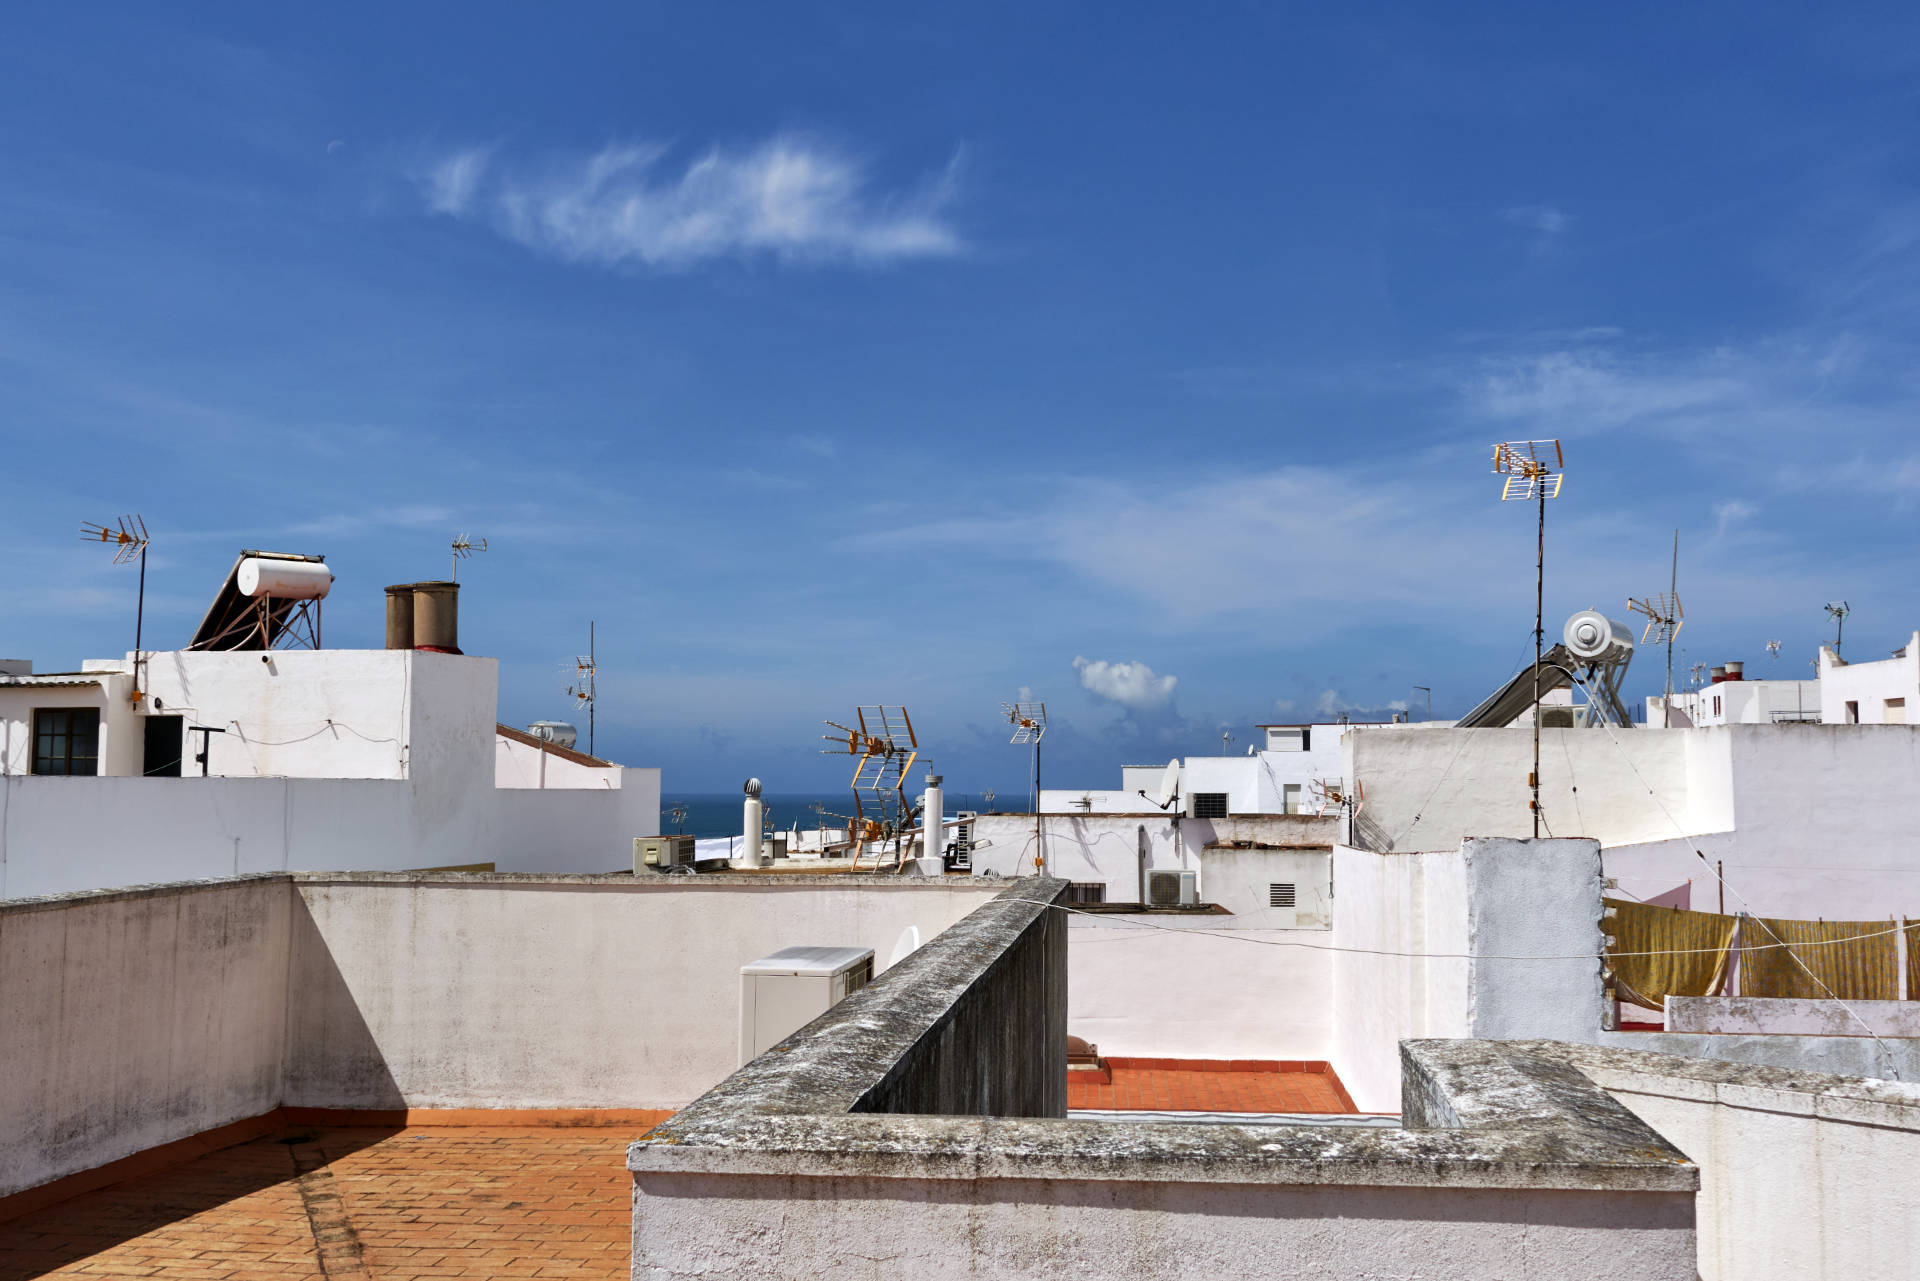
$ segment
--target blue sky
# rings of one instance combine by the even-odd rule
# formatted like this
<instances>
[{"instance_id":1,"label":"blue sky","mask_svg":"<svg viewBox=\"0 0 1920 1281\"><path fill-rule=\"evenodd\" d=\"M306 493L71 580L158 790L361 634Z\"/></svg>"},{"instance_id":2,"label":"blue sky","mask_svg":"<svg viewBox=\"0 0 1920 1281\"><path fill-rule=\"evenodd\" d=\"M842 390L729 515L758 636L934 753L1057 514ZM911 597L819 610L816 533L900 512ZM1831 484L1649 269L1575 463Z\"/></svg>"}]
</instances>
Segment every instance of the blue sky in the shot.
<instances>
[{"instance_id":1,"label":"blue sky","mask_svg":"<svg viewBox=\"0 0 1920 1281\"><path fill-rule=\"evenodd\" d=\"M721 790L756 772L777 792L834 785L843 769L813 754L820 721L872 701L908 704L951 788L1023 788L1024 761L995 718L1023 686L1050 703L1049 782L1111 786L1118 764L1248 743L1253 723L1423 704L1458 715L1509 673L1530 644L1533 524L1486 472L1494 440L1559 435L1570 477L1549 521L1548 619L1662 588L1677 526L1689 661L1736 659L1796 677L1831 629L1821 604L1846 597L1850 655L1881 656L1920 624L1914 565L1920 405L1920 45L1911 8L1821 13L1709 5L1545 14L1538 8L979 6L903 19L898 6L463 6L196 6L190 21L144 8L45 6L9 14L0 46L0 652L53 669L132 648L133 576L75 537L78 522L139 510L152 530L147 643L182 644L240 546L323 553L339 575L325 630L332 644L378 645L383 584L444 574L452 534L487 536L492 550L463 567L463 643L500 659L503 720L567 716L567 661L598 621L603 753L664 768L669 790ZM1632 694L1658 690L1651 654L1628 677Z\"/></svg>"}]
</instances>

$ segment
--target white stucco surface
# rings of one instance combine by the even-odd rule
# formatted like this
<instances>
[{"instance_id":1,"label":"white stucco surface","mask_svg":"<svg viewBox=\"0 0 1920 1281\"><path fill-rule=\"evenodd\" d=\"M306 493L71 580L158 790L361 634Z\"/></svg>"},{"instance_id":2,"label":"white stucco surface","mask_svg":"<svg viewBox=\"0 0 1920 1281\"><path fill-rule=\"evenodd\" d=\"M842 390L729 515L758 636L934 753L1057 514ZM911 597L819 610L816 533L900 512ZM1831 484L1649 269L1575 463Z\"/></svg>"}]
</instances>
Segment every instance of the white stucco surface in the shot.
<instances>
[{"instance_id":1,"label":"white stucco surface","mask_svg":"<svg viewBox=\"0 0 1920 1281\"><path fill-rule=\"evenodd\" d=\"M292 935L290 888L283 880L234 883L137 896L108 896L38 909L0 911L0 1196L263 1112L279 1105L286 1050L284 1010Z\"/></svg>"},{"instance_id":2,"label":"white stucco surface","mask_svg":"<svg viewBox=\"0 0 1920 1281\"><path fill-rule=\"evenodd\" d=\"M679 1107L722 1080L737 1064L739 968L786 946L871 947L881 970L909 928L928 940L1003 888L958 881L804 885L770 877L747 882L658 877L625 885L313 884L299 889L306 926L296 953L289 1067L288 1103L324 1107Z\"/></svg>"},{"instance_id":3,"label":"white stucco surface","mask_svg":"<svg viewBox=\"0 0 1920 1281\"><path fill-rule=\"evenodd\" d=\"M1822 646L1819 653L1820 719L1827 724L1857 723L1861 724L1910 723L1920 721L1920 631L1910 635L1898 654L1876 660L1847 662L1840 659L1830 646ZM1889 699L1902 701L1897 709L1889 706ZM1856 659L1862 654L1856 641Z\"/></svg>"},{"instance_id":4,"label":"white stucco surface","mask_svg":"<svg viewBox=\"0 0 1920 1281\"><path fill-rule=\"evenodd\" d=\"M1152 914L1075 916L1069 932L1068 1032L1096 1044L1104 1056L1333 1060L1332 954L1312 947L1329 941L1326 931L1247 928L1231 917Z\"/></svg>"},{"instance_id":5,"label":"white stucco surface","mask_svg":"<svg viewBox=\"0 0 1920 1281\"><path fill-rule=\"evenodd\" d=\"M1329 847L1339 838L1340 820L1309 815L1261 815L1212 820L1182 819L1177 824L1165 814L1136 812L1131 814L1042 814L1048 874L1079 883L1104 885L1107 902L1139 902L1139 848L1144 833L1150 869L1199 871L1203 878L1200 888L1203 899L1209 896L1200 852L1208 845L1244 841L1280 846L1311 845ZM1031 874L1036 841L1035 815L991 814L972 819L974 846L972 865L976 874L989 872L1008 877Z\"/></svg>"},{"instance_id":6,"label":"white stucco surface","mask_svg":"<svg viewBox=\"0 0 1920 1281\"><path fill-rule=\"evenodd\" d=\"M851 1281L1061 1276L1092 1281L1155 1281L1160 1278L1300 1277L1484 1281L1488 1278L1616 1281L1620 1278L1692 1278L1695 1248L1690 1196L1634 1192L1608 1194L1433 1188L1310 1187L1191 1182L763 1177L747 1196L734 1178L654 1176L635 1181L633 1278L847 1278Z\"/></svg>"},{"instance_id":7,"label":"white stucco surface","mask_svg":"<svg viewBox=\"0 0 1920 1281\"><path fill-rule=\"evenodd\" d=\"M1719 1082L1648 1066L1629 1071L1583 1062L1583 1071L1699 1165L1699 1273L1704 1281L1795 1281L1819 1276L1864 1281L1909 1281L1920 1269L1920 1088L1883 1082L1844 1083L1821 1077L1770 1080L1761 1072Z\"/></svg>"}]
</instances>

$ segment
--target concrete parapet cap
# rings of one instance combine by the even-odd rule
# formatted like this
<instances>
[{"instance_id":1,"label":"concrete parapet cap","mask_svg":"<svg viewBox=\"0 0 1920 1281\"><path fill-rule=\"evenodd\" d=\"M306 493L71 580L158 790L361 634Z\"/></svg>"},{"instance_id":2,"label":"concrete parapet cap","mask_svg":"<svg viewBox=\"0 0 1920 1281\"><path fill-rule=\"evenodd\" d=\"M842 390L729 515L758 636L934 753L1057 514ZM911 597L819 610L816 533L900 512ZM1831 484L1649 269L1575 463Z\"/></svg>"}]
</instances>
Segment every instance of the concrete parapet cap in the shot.
<instances>
[{"instance_id":1,"label":"concrete parapet cap","mask_svg":"<svg viewBox=\"0 0 1920 1281\"><path fill-rule=\"evenodd\" d=\"M1603 1046L1588 1046L1549 1042L1520 1042L1526 1049L1559 1058L1608 1089L1637 1094L1654 1093L1758 1111L1920 1131L1920 1085L1742 1063L1734 1061Z\"/></svg>"}]
</instances>

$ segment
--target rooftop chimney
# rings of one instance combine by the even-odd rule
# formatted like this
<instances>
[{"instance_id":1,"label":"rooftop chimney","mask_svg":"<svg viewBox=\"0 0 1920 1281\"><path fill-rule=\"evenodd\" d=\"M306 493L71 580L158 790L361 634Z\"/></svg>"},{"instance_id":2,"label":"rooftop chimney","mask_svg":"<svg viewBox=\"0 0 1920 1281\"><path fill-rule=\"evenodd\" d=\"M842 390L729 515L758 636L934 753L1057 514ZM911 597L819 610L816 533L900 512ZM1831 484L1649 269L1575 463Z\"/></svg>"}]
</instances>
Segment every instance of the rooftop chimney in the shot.
<instances>
[{"instance_id":1,"label":"rooftop chimney","mask_svg":"<svg viewBox=\"0 0 1920 1281\"><path fill-rule=\"evenodd\" d=\"M1727 679L1727 668L1723 665L1716 665L1711 668L1710 675L1710 683L1715 684L1721 683Z\"/></svg>"},{"instance_id":2,"label":"rooftop chimney","mask_svg":"<svg viewBox=\"0 0 1920 1281\"><path fill-rule=\"evenodd\" d=\"M414 644L414 609L412 584L389 585L386 590L386 631L385 648L392 650L412 649Z\"/></svg>"},{"instance_id":3,"label":"rooftop chimney","mask_svg":"<svg viewBox=\"0 0 1920 1281\"><path fill-rule=\"evenodd\" d=\"M1724 668L1724 673L1726 681L1744 681L1744 661L1729 661Z\"/></svg>"},{"instance_id":4,"label":"rooftop chimney","mask_svg":"<svg viewBox=\"0 0 1920 1281\"><path fill-rule=\"evenodd\" d=\"M457 616L459 583L452 581L428 581L412 584L413 648L435 652L459 654Z\"/></svg>"}]
</instances>

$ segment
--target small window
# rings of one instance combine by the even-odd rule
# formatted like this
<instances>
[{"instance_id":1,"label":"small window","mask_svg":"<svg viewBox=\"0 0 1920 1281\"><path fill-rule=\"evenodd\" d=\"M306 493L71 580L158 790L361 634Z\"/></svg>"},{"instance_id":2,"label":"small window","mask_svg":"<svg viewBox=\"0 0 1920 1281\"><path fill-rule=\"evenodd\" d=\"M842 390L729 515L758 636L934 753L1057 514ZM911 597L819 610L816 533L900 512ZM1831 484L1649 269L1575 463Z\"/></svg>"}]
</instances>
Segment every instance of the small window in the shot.
<instances>
[{"instance_id":1,"label":"small window","mask_svg":"<svg viewBox=\"0 0 1920 1281\"><path fill-rule=\"evenodd\" d=\"M1906 723L1906 707L1904 698L1887 698L1884 704L1884 714L1883 719L1886 724Z\"/></svg>"},{"instance_id":2,"label":"small window","mask_svg":"<svg viewBox=\"0 0 1920 1281\"><path fill-rule=\"evenodd\" d=\"M1721 696L1715 695L1713 698L1713 714L1717 716L1722 713L1722 703Z\"/></svg>"},{"instance_id":3,"label":"small window","mask_svg":"<svg viewBox=\"0 0 1920 1281\"><path fill-rule=\"evenodd\" d=\"M1070 883L1065 900L1068 904L1097 904L1105 902L1106 884L1102 883Z\"/></svg>"},{"instance_id":4,"label":"small window","mask_svg":"<svg viewBox=\"0 0 1920 1281\"><path fill-rule=\"evenodd\" d=\"M32 773L39 775L98 775L97 751L99 724L99 710L88 708L35 709L33 714L34 748Z\"/></svg>"},{"instance_id":5,"label":"small window","mask_svg":"<svg viewBox=\"0 0 1920 1281\"><path fill-rule=\"evenodd\" d=\"M1299 814L1304 812L1302 797L1302 788L1300 784L1290 783L1283 785L1283 812L1289 814Z\"/></svg>"},{"instance_id":6,"label":"small window","mask_svg":"<svg viewBox=\"0 0 1920 1281\"><path fill-rule=\"evenodd\" d=\"M1228 793L1194 793L1193 818L1224 818L1228 816Z\"/></svg>"},{"instance_id":7,"label":"small window","mask_svg":"<svg viewBox=\"0 0 1920 1281\"><path fill-rule=\"evenodd\" d=\"M148 777L181 777L184 718L180 716L149 715L144 718L143 750L144 754L142 774Z\"/></svg>"},{"instance_id":8,"label":"small window","mask_svg":"<svg viewBox=\"0 0 1920 1281\"><path fill-rule=\"evenodd\" d=\"M1270 883L1269 905L1273 908L1294 908L1296 904L1296 886L1292 883Z\"/></svg>"},{"instance_id":9,"label":"small window","mask_svg":"<svg viewBox=\"0 0 1920 1281\"><path fill-rule=\"evenodd\" d=\"M1857 701L1848 700L1845 704L1845 722L1849 724L1860 724L1859 705Z\"/></svg>"}]
</instances>

